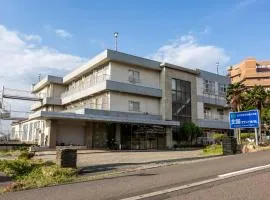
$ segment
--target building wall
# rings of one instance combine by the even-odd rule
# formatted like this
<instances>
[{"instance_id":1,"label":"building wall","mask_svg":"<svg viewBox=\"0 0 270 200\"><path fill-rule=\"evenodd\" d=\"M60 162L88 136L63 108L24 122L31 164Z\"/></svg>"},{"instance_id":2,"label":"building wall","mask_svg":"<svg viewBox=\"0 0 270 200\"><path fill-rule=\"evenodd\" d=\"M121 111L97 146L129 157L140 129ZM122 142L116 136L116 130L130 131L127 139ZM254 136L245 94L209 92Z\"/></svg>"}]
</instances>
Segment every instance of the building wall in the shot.
<instances>
[{"instance_id":1,"label":"building wall","mask_svg":"<svg viewBox=\"0 0 270 200\"><path fill-rule=\"evenodd\" d=\"M258 61L254 58L249 58L234 66L230 69L228 70L232 83L242 82L247 86L251 87L255 85L261 85L266 87L270 87L270 78L269 80L270 72L270 61Z\"/></svg>"},{"instance_id":2,"label":"building wall","mask_svg":"<svg viewBox=\"0 0 270 200\"><path fill-rule=\"evenodd\" d=\"M225 99L226 92L223 92L219 87L220 84L225 85L227 89L227 87L230 82L229 78L225 76L217 75L217 74L200 70L200 75L196 78L197 86L197 118L196 123L200 126L205 128L206 127L213 129L228 129L228 120L229 108L227 107L226 98ZM205 80L213 82L213 87L208 87L208 90L206 90ZM217 109L223 109L223 116L219 113ZM205 108L211 109L206 112L210 114L205 115ZM209 90L209 88L213 88L212 89Z\"/></svg>"},{"instance_id":3,"label":"building wall","mask_svg":"<svg viewBox=\"0 0 270 200\"><path fill-rule=\"evenodd\" d=\"M133 101L140 102L140 113L144 114L143 113L147 112L150 114L160 115L160 102L159 98L154 98L142 96L140 96L132 94L122 93L114 92L110 92L110 109L111 111L130 112L129 109L129 101Z\"/></svg>"},{"instance_id":4,"label":"building wall","mask_svg":"<svg viewBox=\"0 0 270 200\"><path fill-rule=\"evenodd\" d=\"M66 109L70 110L80 108L86 108L97 109L106 110L110 110L110 97L109 92L102 92L104 93L99 93L93 96L89 96L83 99L81 99L77 101L71 103L66 106Z\"/></svg>"},{"instance_id":5,"label":"building wall","mask_svg":"<svg viewBox=\"0 0 270 200\"><path fill-rule=\"evenodd\" d=\"M172 78L173 78L191 82L191 115L192 121L196 122L195 121L197 117L197 95L193 95L197 93L196 84L196 76L197 75L186 72L166 67L164 67L160 75L161 85L161 87L163 91L162 99L160 101L160 106L161 106L160 110L164 120L172 120Z\"/></svg>"},{"instance_id":6,"label":"building wall","mask_svg":"<svg viewBox=\"0 0 270 200\"><path fill-rule=\"evenodd\" d=\"M66 145L85 145L85 124L84 122L76 121L72 120L74 121L60 120L62 121L57 121L57 128L56 143L57 145L61 145L61 143L64 143Z\"/></svg>"},{"instance_id":7,"label":"building wall","mask_svg":"<svg viewBox=\"0 0 270 200\"><path fill-rule=\"evenodd\" d=\"M66 88L66 87L62 85L53 84L51 85L52 89L52 95L50 96L57 98L61 98L62 93L65 92Z\"/></svg>"},{"instance_id":8,"label":"building wall","mask_svg":"<svg viewBox=\"0 0 270 200\"><path fill-rule=\"evenodd\" d=\"M15 138L13 139L19 139L24 142L29 143L37 143L41 134L46 132L45 127L44 120L30 120L28 121L23 121L12 125L12 128L15 128Z\"/></svg>"},{"instance_id":9,"label":"building wall","mask_svg":"<svg viewBox=\"0 0 270 200\"><path fill-rule=\"evenodd\" d=\"M135 84L138 85L155 88L160 88L160 78L159 74L160 72L156 70L152 70L136 66L132 66L132 65L118 63L114 62L110 62L110 66L111 72L110 71L111 80L125 83L132 84L129 80L129 70L134 70L139 72L140 74L140 82L138 83Z\"/></svg>"}]
</instances>

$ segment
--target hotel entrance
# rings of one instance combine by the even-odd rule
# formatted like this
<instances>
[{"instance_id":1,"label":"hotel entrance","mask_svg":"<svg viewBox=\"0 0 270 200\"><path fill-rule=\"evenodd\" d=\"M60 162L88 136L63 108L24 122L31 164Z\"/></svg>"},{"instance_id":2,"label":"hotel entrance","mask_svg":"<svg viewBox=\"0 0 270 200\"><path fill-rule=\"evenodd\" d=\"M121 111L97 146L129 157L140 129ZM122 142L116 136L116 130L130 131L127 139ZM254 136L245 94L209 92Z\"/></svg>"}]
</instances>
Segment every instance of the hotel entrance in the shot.
<instances>
[{"instance_id":1,"label":"hotel entrance","mask_svg":"<svg viewBox=\"0 0 270 200\"><path fill-rule=\"evenodd\" d=\"M166 134L165 127L161 126L149 125L140 125L124 124L122 125L121 126L121 148L124 150L137 150L158 149L165 149L166 147Z\"/></svg>"}]
</instances>

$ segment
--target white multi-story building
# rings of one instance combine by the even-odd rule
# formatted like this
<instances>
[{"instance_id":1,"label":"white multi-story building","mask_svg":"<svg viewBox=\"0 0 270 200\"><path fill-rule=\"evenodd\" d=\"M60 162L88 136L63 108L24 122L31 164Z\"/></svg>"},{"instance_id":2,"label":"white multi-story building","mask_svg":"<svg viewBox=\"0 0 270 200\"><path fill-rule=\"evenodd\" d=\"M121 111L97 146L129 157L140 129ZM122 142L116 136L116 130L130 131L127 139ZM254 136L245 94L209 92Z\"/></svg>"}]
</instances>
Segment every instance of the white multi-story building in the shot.
<instances>
[{"instance_id":1,"label":"white multi-story building","mask_svg":"<svg viewBox=\"0 0 270 200\"><path fill-rule=\"evenodd\" d=\"M12 133L13 137L25 142L35 143L39 145L54 148L59 145L77 145L89 148L100 148L113 147L124 149L147 149L151 148L162 149L172 147L172 127L178 126L184 121L192 121L200 124L201 115L197 112L201 105L196 101L199 97L198 82L200 78L200 71L188 69L167 63L163 63L111 50L105 50L80 67L63 77L48 76L33 86L33 93L42 100L31 106L33 112L27 120L13 123Z\"/></svg>"},{"instance_id":2,"label":"white multi-story building","mask_svg":"<svg viewBox=\"0 0 270 200\"><path fill-rule=\"evenodd\" d=\"M226 101L226 90L230 81L229 77L219 75L201 70L197 70L200 72L197 78L197 99L198 119L197 124L202 127L205 132L209 134L218 133L223 133L228 131L229 127L229 121L228 117L229 113L229 107Z\"/></svg>"}]
</instances>

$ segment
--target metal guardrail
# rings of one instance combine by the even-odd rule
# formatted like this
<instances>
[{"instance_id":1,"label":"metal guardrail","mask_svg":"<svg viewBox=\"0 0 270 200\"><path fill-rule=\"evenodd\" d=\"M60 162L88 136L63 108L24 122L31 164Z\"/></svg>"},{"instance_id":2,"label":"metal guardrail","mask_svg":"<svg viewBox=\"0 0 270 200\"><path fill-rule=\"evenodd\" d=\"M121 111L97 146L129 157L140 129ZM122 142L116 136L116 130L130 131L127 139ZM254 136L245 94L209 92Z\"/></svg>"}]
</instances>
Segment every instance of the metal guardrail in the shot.
<instances>
[{"instance_id":1,"label":"metal guardrail","mask_svg":"<svg viewBox=\"0 0 270 200\"><path fill-rule=\"evenodd\" d=\"M34 94L30 92L32 91L20 90L16 89L6 88L3 87L2 93L2 97L4 98L15 99L22 100L35 101L39 101L43 98L38 96L37 96Z\"/></svg>"}]
</instances>

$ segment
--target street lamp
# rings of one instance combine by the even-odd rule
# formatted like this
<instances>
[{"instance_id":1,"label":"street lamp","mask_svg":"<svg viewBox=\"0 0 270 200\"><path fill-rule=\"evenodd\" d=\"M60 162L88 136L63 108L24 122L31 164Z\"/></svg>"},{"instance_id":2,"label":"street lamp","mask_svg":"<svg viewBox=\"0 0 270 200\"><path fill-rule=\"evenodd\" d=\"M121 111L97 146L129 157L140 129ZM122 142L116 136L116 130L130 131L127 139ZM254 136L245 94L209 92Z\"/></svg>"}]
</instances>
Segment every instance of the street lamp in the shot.
<instances>
[{"instance_id":1,"label":"street lamp","mask_svg":"<svg viewBox=\"0 0 270 200\"><path fill-rule=\"evenodd\" d=\"M119 33L118 32L114 32L115 42L115 51L119 50L118 49L118 43L117 42L119 41L117 41Z\"/></svg>"}]
</instances>

